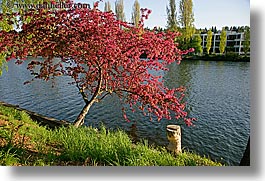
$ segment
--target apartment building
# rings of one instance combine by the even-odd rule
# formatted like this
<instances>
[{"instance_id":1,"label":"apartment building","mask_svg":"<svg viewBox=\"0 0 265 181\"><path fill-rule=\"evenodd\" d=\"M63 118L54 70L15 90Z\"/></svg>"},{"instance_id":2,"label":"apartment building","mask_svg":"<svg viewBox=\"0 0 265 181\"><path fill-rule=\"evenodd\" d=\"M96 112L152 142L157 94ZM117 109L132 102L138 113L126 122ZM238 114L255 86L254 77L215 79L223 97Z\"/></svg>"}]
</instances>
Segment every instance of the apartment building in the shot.
<instances>
[{"instance_id":1,"label":"apartment building","mask_svg":"<svg viewBox=\"0 0 265 181\"><path fill-rule=\"evenodd\" d=\"M226 47L226 51L229 52L234 52L239 54L244 54L243 49L244 36L244 32L228 31L227 30L226 36L227 34ZM216 53L216 54L220 53L219 48L220 43L220 39L221 31L220 31L216 33L213 33L212 40L212 46L210 50L211 53ZM204 50L206 49L207 39L207 34L205 33L206 34L201 34L202 42L202 46Z\"/></svg>"}]
</instances>

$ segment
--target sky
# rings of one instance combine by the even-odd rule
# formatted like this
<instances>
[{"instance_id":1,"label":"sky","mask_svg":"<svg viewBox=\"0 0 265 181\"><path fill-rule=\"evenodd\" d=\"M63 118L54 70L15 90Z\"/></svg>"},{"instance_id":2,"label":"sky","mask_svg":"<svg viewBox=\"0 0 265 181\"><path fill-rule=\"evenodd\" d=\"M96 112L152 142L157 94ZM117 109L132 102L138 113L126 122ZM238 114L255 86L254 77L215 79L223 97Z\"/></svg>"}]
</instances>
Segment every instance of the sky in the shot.
<instances>
[{"instance_id":1,"label":"sky","mask_svg":"<svg viewBox=\"0 0 265 181\"><path fill-rule=\"evenodd\" d=\"M193 9L195 21L194 24L197 29L202 28L211 28L212 26L216 26L218 30L225 26L250 26L250 0L193 0ZM147 8L153 10L148 20L147 19L144 26L151 28L156 27L154 26L165 28L167 20L166 6L169 4L169 0L138 0L142 8ZM130 21L131 19L132 8L135 0L124 0L124 8L126 19L126 21ZM75 2L87 3L92 5L95 0L75 0ZM112 10L114 11L115 4L115 0L109 0ZM104 3L108 0L104 0L100 4L99 9L104 10ZM176 0L177 8L180 0Z\"/></svg>"}]
</instances>

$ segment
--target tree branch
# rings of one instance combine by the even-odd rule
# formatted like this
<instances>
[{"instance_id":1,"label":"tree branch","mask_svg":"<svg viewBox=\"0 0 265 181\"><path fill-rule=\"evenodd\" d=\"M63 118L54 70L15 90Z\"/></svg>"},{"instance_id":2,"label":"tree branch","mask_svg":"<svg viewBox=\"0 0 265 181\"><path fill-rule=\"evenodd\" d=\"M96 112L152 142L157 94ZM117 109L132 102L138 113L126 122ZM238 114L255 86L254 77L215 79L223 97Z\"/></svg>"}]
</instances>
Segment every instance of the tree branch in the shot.
<instances>
[{"instance_id":1,"label":"tree branch","mask_svg":"<svg viewBox=\"0 0 265 181\"><path fill-rule=\"evenodd\" d=\"M76 85L76 86L79 90L80 94L81 94L83 99L86 104L88 104L89 103L88 98L84 91L84 90L83 86L82 89L78 84L77 82Z\"/></svg>"},{"instance_id":2,"label":"tree branch","mask_svg":"<svg viewBox=\"0 0 265 181\"><path fill-rule=\"evenodd\" d=\"M108 93L107 93L99 99L98 100L100 101L104 99L107 95L110 95L109 91Z\"/></svg>"},{"instance_id":3,"label":"tree branch","mask_svg":"<svg viewBox=\"0 0 265 181\"><path fill-rule=\"evenodd\" d=\"M98 65L99 76L98 85L95 91L95 92L91 98L89 102L90 103L93 101L95 101L98 95L101 94L101 90L103 78L102 71L101 67Z\"/></svg>"}]
</instances>

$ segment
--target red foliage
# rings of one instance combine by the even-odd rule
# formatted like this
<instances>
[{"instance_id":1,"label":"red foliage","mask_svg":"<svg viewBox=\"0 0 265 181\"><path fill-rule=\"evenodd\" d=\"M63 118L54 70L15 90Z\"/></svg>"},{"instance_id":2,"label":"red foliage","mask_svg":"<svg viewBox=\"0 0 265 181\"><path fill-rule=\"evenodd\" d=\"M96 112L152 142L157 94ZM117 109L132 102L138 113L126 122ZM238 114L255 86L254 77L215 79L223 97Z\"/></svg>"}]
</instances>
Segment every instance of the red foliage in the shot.
<instances>
[{"instance_id":1,"label":"red foliage","mask_svg":"<svg viewBox=\"0 0 265 181\"><path fill-rule=\"evenodd\" d=\"M26 57L30 55L34 57L39 56L45 57L44 61L39 59L32 61L28 64L28 68L35 77L33 78L48 80L56 76L65 75L72 77L74 81L72 83L77 86L85 101L91 96L99 101L108 95L115 94L119 96L122 103L128 103L133 111L134 104L145 113L155 114L160 121L162 118L171 119L172 114L177 119L182 118L187 125L191 125L193 119L187 118L187 113L185 110L185 105L182 100L184 95L184 88L169 89L164 86L160 76L152 75L150 71L168 70L166 66L177 61L180 64L181 56L193 50L189 50L183 51L177 48L178 44L174 42L175 38L180 34L172 32L161 32L144 30L143 25L143 19L147 18L151 11L147 9L142 9L142 18L140 26L137 28L128 23L116 20L114 14L110 12L101 12L96 8L91 9L80 9L56 10L46 11L48 10L30 11L25 13L24 18L30 17L31 21L27 24L23 24L21 32L0 32L1 39L0 46L0 53L8 50L12 53L6 58L16 58L22 62ZM139 57L144 54L148 57L145 60ZM125 110L123 107L124 118L127 119Z\"/></svg>"}]
</instances>

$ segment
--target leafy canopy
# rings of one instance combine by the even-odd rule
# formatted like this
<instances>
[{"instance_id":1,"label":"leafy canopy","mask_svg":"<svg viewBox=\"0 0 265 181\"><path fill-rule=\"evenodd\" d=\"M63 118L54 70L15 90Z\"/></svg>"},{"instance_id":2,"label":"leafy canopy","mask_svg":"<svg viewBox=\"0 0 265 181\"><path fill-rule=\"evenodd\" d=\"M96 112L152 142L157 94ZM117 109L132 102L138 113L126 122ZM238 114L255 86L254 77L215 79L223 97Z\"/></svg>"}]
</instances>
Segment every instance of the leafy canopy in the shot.
<instances>
[{"instance_id":1,"label":"leafy canopy","mask_svg":"<svg viewBox=\"0 0 265 181\"><path fill-rule=\"evenodd\" d=\"M119 97L122 104L129 104L129 109L133 111L136 105L144 114L155 115L160 121L162 118L171 119L173 115L177 119L182 118L187 125L191 125L193 120L189 118L185 109L185 104L182 100L184 96L184 87L170 89L165 87L161 77L150 73L153 71L167 71L166 66L174 62L180 63L182 55L193 51L193 49L185 50L178 49L178 44L173 41L180 33L170 32L163 32L144 30L143 25L144 19L147 19L151 11L147 9L141 9L142 14L140 23L138 27L132 26L131 24L117 20L115 16L112 12L102 12L97 9L97 3L93 9L61 9L48 11L40 9L38 12L30 10L24 13L25 18L29 17L33 20L23 24L22 31L18 32L14 31L0 31L0 53L6 53L7 60L15 58L17 63L28 62L28 67L35 79L49 80L62 75L71 77L73 81L71 83L77 86L85 102L91 102L92 98L97 103L107 96L115 94ZM45 59L37 59L29 62L24 60L29 56L41 56ZM128 120L126 115L127 110L123 107L124 118ZM142 54L146 55L145 59L140 58Z\"/></svg>"}]
</instances>

